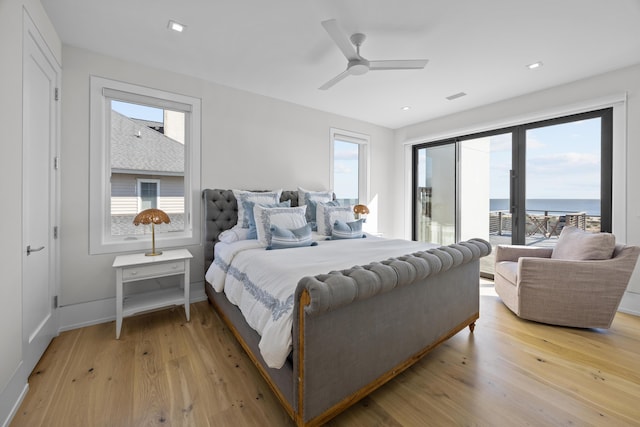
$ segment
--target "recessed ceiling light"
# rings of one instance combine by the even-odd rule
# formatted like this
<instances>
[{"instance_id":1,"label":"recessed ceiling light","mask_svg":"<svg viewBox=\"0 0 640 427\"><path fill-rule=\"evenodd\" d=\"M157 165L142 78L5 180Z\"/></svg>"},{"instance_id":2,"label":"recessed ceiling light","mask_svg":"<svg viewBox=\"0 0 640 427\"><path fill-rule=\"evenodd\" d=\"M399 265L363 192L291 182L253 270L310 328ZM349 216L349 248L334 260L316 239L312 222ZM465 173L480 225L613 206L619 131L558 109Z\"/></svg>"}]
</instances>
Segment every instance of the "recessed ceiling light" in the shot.
<instances>
[{"instance_id":1,"label":"recessed ceiling light","mask_svg":"<svg viewBox=\"0 0 640 427\"><path fill-rule=\"evenodd\" d=\"M468 95L464 92L460 92L446 97L446 99L447 99L451 101L456 99Z\"/></svg>"},{"instance_id":2,"label":"recessed ceiling light","mask_svg":"<svg viewBox=\"0 0 640 427\"><path fill-rule=\"evenodd\" d=\"M533 70L541 67L543 64L543 63L539 61L527 65L526 67L531 70Z\"/></svg>"},{"instance_id":3,"label":"recessed ceiling light","mask_svg":"<svg viewBox=\"0 0 640 427\"><path fill-rule=\"evenodd\" d=\"M171 20L170 20L168 24L168 28L174 31L178 32L182 32L185 30L186 26L175 21Z\"/></svg>"},{"instance_id":4,"label":"recessed ceiling light","mask_svg":"<svg viewBox=\"0 0 640 427\"><path fill-rule=\"evenodd\" d=\"M401 110L403 111L407 111L411 109L411 107L409 106L405 106L401 107Z\"/></svg>"}]
</instances>

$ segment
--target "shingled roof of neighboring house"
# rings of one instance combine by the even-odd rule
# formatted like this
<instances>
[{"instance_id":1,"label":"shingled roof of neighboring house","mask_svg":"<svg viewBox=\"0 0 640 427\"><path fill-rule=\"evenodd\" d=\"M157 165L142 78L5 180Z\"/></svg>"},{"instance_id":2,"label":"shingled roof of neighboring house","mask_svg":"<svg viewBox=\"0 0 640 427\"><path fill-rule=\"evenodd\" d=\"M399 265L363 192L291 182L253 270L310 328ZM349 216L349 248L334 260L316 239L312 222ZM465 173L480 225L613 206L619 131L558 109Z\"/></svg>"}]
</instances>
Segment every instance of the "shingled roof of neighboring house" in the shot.
<instances>
[{"instance_id":1,"label":"shingled roof of neighboring house","mask_svg":"<svg viewBox=\"0 0 640 427\"><path fill-rule=\"evenodd\" d=\"M164 123L162 122L148 120L135 118L130 118L130 120L156 130L160 129L164 127Z\"/></svg>"},{"instance_id":2,"label":"shingled roof of neighboring house","mask_svg":"<svg viewBox=\"0 0 640 427\"><path fill-rule=\"evenodd\" d=\"M184 174L184 163L185 149L184 145L146 126L112 110L111 119L111 169L117 172L129 171L133 173L151 173L177 175Z\"/></svg>"}]
</instances>

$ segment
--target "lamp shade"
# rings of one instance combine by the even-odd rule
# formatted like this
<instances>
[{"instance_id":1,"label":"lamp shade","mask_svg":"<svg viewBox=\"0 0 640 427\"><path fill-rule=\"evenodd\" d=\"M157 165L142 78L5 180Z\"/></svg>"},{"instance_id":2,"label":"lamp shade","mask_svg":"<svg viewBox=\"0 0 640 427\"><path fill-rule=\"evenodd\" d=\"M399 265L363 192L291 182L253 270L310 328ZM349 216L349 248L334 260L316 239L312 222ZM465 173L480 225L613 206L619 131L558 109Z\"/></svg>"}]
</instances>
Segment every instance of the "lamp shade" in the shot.
<instances>
[{"instance_id":1,"label":"lamp shade","mask_svg":"<svg viewBox=\"0 0 640 427\"><path fill-rule=\"evenodd\" d=\"M356 204L353 209L354 213L358 215L365 214L369 214L369 210L367 206L362 204Z\"/></svg>"},{"instance_id":2,"label":"lamp shade","mask_svg":"<svg viewBox=\"0 0 640 427\"><path fill-rule=\"evenodd\" d=\"M151 252L144 253L147 256L154 256L161 255L163 251L156 251L155 244L155 233L154 224L170 223L170 219L168 215L163 211L159 209L151 208L142 211L134 218L133 223L136 227L140 224L145 224L143 225L151 224L152 228L152 248Z\"/></svg>"},{"instance_id":3,"label":"lamp shade","mask_svg":"<svg viewBox=\"0 0 640 427\"><path fill-rule=\"evenodd\" d=\"M142 211L133 219L133 224L137 226L140 224L153 224L170 223L170 219L168 215L163 211L159 209L151 208Z\"/></svg>"}]
</instances>

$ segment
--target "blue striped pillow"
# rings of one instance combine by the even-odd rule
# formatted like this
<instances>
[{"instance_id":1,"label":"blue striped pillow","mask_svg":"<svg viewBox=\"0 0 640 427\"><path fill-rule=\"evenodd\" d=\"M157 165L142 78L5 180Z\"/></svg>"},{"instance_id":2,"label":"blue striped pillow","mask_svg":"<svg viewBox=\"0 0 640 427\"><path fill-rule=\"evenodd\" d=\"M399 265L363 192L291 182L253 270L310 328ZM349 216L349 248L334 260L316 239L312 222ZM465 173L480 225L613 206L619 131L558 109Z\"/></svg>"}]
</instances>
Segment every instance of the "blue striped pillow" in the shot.
<instances>
[{"instance_id":1,"label":"blue striped pillow","mask_svg":"<svg viewBox=\"0 0 640 427\"><path fill-rule=\"evenodd\" d=\"M280 227L272 224L270 228L271 234L271 244L266 249L268 250L312 246L316 246L317 242L313 241L311 226L308 224L298 229L289 229Z\"/></svg>"},{"instance_id":2,"label":"blue striped pillow","mask_svg":"<svg viewBox=\"0 0 640 427\"><path fill-rule=\"evenodd\" d=\"M345 222L340 220L336 220L333 225L332 229L331 240L360 238L365 237L362 230L363 219L359 219L359 220L351 222Z\"/></svg>"}]
</instances>

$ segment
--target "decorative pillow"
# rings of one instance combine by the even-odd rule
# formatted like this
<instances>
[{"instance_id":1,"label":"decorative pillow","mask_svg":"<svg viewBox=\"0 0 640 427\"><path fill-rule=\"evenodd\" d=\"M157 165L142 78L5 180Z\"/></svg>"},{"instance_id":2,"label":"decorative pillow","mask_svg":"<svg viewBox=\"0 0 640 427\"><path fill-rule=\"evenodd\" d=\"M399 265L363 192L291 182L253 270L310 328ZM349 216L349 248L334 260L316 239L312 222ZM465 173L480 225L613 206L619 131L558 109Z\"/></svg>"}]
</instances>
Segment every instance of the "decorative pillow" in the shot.
<instances>
[{"instance_id":1,"label":"decorative pillow","mask_svg":"<svg viewBox=\"0 0 640 427\"><path fill-rule=\"evenodd\" d=\"M298 187L298 205L309 205L310 209L307 210L306 215L307 222L311 223L316 221L316 209L311 209L311 206L309 204L310 201L319 202L328 202L333 200L333 190L325 191L310 191L300 187Z\"/></svg>"},{"instance_id":2,"label":"decorative pillow","mask_svg":"<svg viewBox=\"0 0 640 427\"><path fill-rule=\"evenodd\" d=\"M355 220L353 211L352 211L351 207L335 206L328 206L326 203L318 202L317 209L317 229L318 233L327 236L331 235L332 226L336 220L340 220L344 222L351 222Z\"/></svg>"},{"instance_id":3,"label":"decorative pillow","mask_svg":"<svg viewBox=\"0 0 640 427\"><path fill-rule=\"evenodd\" d=\"M248 235L249 229L245 229L237 225L232 228L227 230L226 230L219 234L218 240L225 243L232 243L241 240L248 240Z\"/></svg>"},{"instance_id":4,"label":"decorative pillow","mask_svg":"<svg viewBox=\"0 0 640 427\"><path fill-rule=\"evenodd\" d=\"M243 205L245 212L248 218L248 233L246 239L257 239L257 232L254 213L253 207L257 204L252 201L244 201ZM286 201L278 203L262 204L263 203L258 204L263 207L290 207L291 203L291 200L286 200Z\"/></svg>"},{"instance_id":5,"label":"decorative pillow","mask_svg":"<svg viewBox=\"0 0 640 427\"><path fill-rule=\"evenodd\" d=\"M287 208L281 207L267 208L257 205L253 207L257 233L257 239L263 246L267 246L271 245L271 226L275 225L281 228L292 229L297 229L302 227L307 224L305 216L306 206L291 207Z\"/></svg>"},{"instance_id":6,"label":"decorative pillow","mask_svg":"<svg viewBox=\"0 0 640 427\"><path fill-rule=\"evenodd\" d=\"M307 217L307 222L311 225L313 231L317 231L317 207L318 203L323 203L327 206L340 206L339 202L333 200L325 202L320 202L317 200L309 200L307 204L307 216L311 211L313 219L309 220Z\"/></svg>"},{"instance_id":7,"label":"decorative pillow","mask_svg":"<svg viewBox=\"0 0 640 427\"><path fill-rule=\"evenodd\" d=\"M585 231L573 226L563 227L557 243L552 253L551 258L555 259L574 260L596 260L611 259L615 247L615 238L613 234L609 233L593 233Z\"/></svg>"},{"instance_id":8,"label":"decorative pillow","mask_svg":"<svg viewBox=\"0 0 640 427\"><path fill-rule=\"evenodd\" d=\"M254 192L242 190L232 190L235 197L236 197L238 209L238 224L243 228L248 228L248 215L245 210L243 204L244 201L252 201L256 203L271 204L279 203L282 191L282 189L266 192Z\"/></svg>"},{"instance_id":9,"label":"decorative pillow","mask_svg":"<svg viewBox=\"0 0 640 427\"><path fill-rule=\"evenodd\" d=\"M333 225L331 235L331 240L345 239L349 239L366 237L363 233L362 229L363 219L361 219L351 222L345 222L340 220L336 220Z\"/></svg>"},{"instance_id":10,"label":"decorative pillow","mask_svg":"<svg viewBox=\"0 0 640 427\"><path fill-rule=\"evenodd\" d=\"M298 229L292 229L282 228L276 225L272 225L270 228L271 234L271 244L266 248L267 250L276 249L293 248L311 246L315 246L319 244L313 240L311 226L308 224Z\"/></svg>"}]
</instances>

